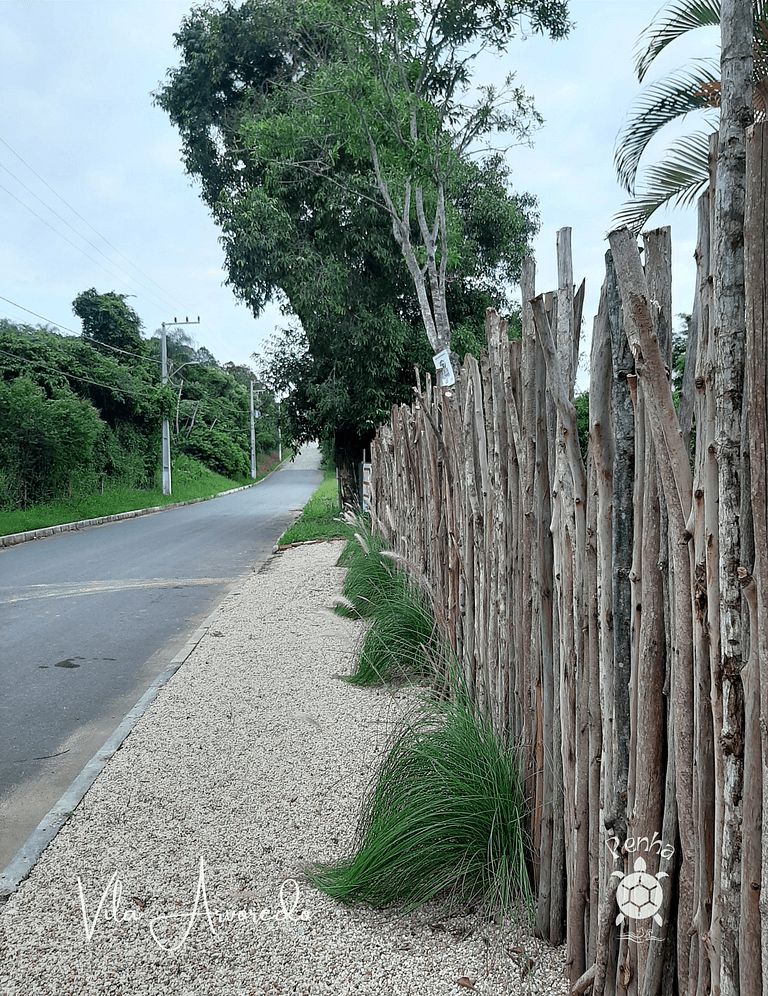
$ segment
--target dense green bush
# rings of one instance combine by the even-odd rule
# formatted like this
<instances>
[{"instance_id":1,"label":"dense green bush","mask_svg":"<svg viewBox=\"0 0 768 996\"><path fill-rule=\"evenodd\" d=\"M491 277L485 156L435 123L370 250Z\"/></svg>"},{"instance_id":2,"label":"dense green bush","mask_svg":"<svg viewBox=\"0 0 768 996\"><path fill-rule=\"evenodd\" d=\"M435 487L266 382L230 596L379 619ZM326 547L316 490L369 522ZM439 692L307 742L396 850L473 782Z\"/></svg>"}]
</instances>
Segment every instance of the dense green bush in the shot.
<instances>
[{"instance_id":1,"label":"dense green bush","mask_svg":"<svg viewBox=\"0 0 768 996\"><path fill-rule=\"evenodd\" d=\"M47 500L60 494L72 494L73 489L90 484L94 467L95 445L103 436L105 427L92 405L73 396L53 398L46 397L45 391L25 376L9 382L0 381L0 465L3 469L0 508L9 509Z\"/></svg>"},{"instance_id":2,"label":"dense green bush","mask_svg":"<svg viewBox=\"0 0 768 996\"><path fill-rule=\"evenodd\" d=\"M195 425L192 429L182 448L183 453L196 458L224 477L235 478L247 476L250 472L249 454L227 434L216 429Z\"/></svg>"}]
</instances>

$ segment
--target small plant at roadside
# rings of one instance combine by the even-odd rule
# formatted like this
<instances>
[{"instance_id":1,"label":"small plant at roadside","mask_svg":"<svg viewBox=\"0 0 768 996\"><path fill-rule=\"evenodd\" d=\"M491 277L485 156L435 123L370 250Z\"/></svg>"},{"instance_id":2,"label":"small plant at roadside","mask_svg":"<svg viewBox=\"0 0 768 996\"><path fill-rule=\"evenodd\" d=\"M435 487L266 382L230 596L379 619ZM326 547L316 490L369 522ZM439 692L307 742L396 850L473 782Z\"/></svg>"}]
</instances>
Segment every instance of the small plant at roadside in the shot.
<instances>
[{"instance_id":1,"label":"small plant at roadside","mask_svg":"<svg viewBox=\"0 0 768 996\"><path fill-rule=\"evenodd\" d=\"M369 685L410 681L423 681L432 675L432 658L438 641L434 621L427 598L403 571L392 571L385 585L378 590L375 602L371 603L370 624L362 638L353 673L344 679L354 685Z\"/></svg>"},{"instance_id":2,"label":"small plant at roadside","mask_svg":"<svg viewBox=\"0 0 768 996\"><path fill-rule=\"evenodd\" d=\"M352 855L334 864L313 866L308 872L309 882L330 896L346 904L362 903L407 913L435 898L442 899L453 909L475 903L485 912L505 917L521 906L530 911L531 891L527 868L528 842L524 827L526 811L520 760L516 752L505 747L467 693L457 667L453 669L453 698L447 701L423 700L414 714L399 724L362 804Z\"/></svg>"},{"instance_id":3,"label":"small plant at roadside","mask_svg":"<svg viewBox=\"0 0 768 996\"><path fill-rule=\"evenodd\" d=\"M284 545L292 543L345 537L349 535L349 530L339 519L335 470L326 470L322 484L313 494L305 506L299 519L280 537L279 544Z\"/></svg>"}]
</instances>

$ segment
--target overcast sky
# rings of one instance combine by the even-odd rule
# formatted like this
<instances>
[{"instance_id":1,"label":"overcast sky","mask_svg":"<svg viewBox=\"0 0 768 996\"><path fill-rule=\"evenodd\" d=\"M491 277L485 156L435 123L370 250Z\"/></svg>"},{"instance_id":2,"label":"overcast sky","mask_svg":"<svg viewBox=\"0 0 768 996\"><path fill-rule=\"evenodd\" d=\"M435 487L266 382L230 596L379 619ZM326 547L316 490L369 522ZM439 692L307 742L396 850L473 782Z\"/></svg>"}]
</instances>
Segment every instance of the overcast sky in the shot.
<instances>
[{"instance_id":1,"label":"overcast sky","mask_svg":"<svg viewBox=\"0 0 768 996\"><path fill-rule=\"evenodd\" d=\"M163 111L152 106L151 95L177 60L172 36L192 4L175 0L0 0L0 297L0 316L39 325L39 320L16 306L28 309L61 328L80 332L70 303L87 288L137 295L131 300L148 333L176 317L202 320L189 331L221 361L245 362L284 321L275 308L256 319L224 285L223 256L216 229L180 161L180 140ZM653 0L578 0L569 4L576 26L569 39L558 42L537 38L515 40L503 61L482 65L481 78L501 82L511 70L534 97L545 122L532 147L509 151L514 187L537 196L543 225L535 246L538 291L550 290L556 285L555 234L560 227L571 226L576 280L587 277L586 326L590 330L602 280L606 232L624 197L612 170L614 139L638 88L631 56L638 36L661 5ZM658 224L672 224L675 312L690 311L693 297L694 212L675 211L659 217ZM658 64L657 76L699 55L716 54L717 35L711 29L676 43Z\"/></svg>"}]
</instances>

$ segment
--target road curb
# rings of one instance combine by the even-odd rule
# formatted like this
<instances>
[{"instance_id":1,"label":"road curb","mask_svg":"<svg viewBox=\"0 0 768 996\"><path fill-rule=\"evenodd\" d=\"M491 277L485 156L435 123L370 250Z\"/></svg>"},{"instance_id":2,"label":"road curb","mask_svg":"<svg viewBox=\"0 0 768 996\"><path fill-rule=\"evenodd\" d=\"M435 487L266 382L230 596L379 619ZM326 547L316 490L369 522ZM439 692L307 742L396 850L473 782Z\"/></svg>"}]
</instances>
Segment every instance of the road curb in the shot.
<instances>
[{"instance_id":1,"label":"road curb","mask_svg":"<svg viewBox=\"0 0 768 996\"><path fill-rule=\"evenodd\" d=\"M169 504L115 514L47 527L0 536L0 548L7 548L18 544L51 536L59 533L84 529L90 527L183 507L253 488L267 479L289 461L286 459L272 469L260 480L244 486L207 496Z\"/></svg>"},{"instance_id":2,"label":"road curb","mask_svg":"<svg viewBox=\"0 0 768 996\"><path fill-rule=\"evenodd\" d=\"M246 574L226 595L161 673L156 678L102 746L84 767L57 802L49 811L0 874L0 908L28 876L45 849L54 839L109 761L119 749L162 689L190 656L210 629L216 616L227 599L239 594L250 574ZM273 558L271 554L259 569L263 569Z\"/></svg>"}]
</instances>

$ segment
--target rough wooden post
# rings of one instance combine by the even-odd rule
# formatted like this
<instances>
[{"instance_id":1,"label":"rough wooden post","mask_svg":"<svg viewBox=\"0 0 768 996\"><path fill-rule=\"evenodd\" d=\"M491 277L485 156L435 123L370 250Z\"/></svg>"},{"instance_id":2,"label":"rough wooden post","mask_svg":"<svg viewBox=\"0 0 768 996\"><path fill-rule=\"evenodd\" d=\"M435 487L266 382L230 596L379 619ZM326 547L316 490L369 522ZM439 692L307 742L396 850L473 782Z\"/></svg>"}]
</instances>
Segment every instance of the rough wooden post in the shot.
<instances>
[{"instance_id":1,"label":"rough wooden post","mask_svg":"<svg viewBox=\"0 0 768 996\"><path fill-rule=\"evenodd\" d=\"M585 593L586 569L586 474L579 447L573 393L573 360L574 324L573 288L570 249L570 230L562 229L558 234L558 264L560 289L558 293L557 343L554 338L543 296L538 296L531 303L534 322L546 363L548 388L557 409L558 457L553 512L560 625L561 720L566 842L568 865L567 961L572 982L583 975L586 959L585 912L589 897L589 834L588 696L578 695L579 690L586 690L584 623L586 610Z\"/></svg>"},{"instance_id":2,"label":"rough wooden post","mask_svg":"<svg viewBox=\"0 0 768 996\"><path fill-rule=\"evenodd\" d=\"M750 791L750 805L744 812L741 915L743 928L740 944L740 955L744 973L762 974L761 993L768 996L768 126L763 121L750 129L747 145L747 173L745 234L745 275L747 355L747 403L750 413L750 443L753 521L756 540L754 569L756 625L750 630L758 653L750 653L745 692L749 724L745 732L745 794ZM760 953L755 950L755 905L759 918ZM760 777L761 813L755 812L754 803L758 793L758 773ZM753 718L758 709L761 745L758 740Z\"/></svg>"},{"instance_id":3,"label":"rough wooden post","mask_svg":"<svg viewBox=\"0 0 768 996\"><path fill-rule=\"evenodd\" d=\"M609 238L621 290L627 335L638 372L643 382L649 418L670 524L674 562L674 613L675 627L672 644L676 780L680 835L683 852L679 881L678 978L682 991L688 985L696 860L698 856L696 827L692 815L694 765L693 750L694 737L693 708L692 648L693 640L690 566L686 526L691 509L692 479L689 459L675 411L663 357L653 331L647 282L641 266L636 240L626 228L610 233Z\"/></svg>"},{"instance_id":4,"label":"rough wooden post","mask_svg":"<svg viewBox=\"0 0 768 996\"><path fill-rule=\"evenodd\" d=\"M721 103L715 200L714 256L715 343L717 356L716 442L719 480L720 612L721 657L718 678L722 686L722 728L714 731L723 744L723 812L716 829L720 863L713 901L712 938L720 953L720 977L714 981L723 996L736 996L740 991L739 942L744 715L741 671L743 664L741 588L739 583L742 458L741 445L745 328L743 232L746 173L746 128L753 119L752 83L753 7L751 0L723 0L721 7ZM741 979L741 993L755 993L754 977Z\"/></svg>"}]
</instances>

